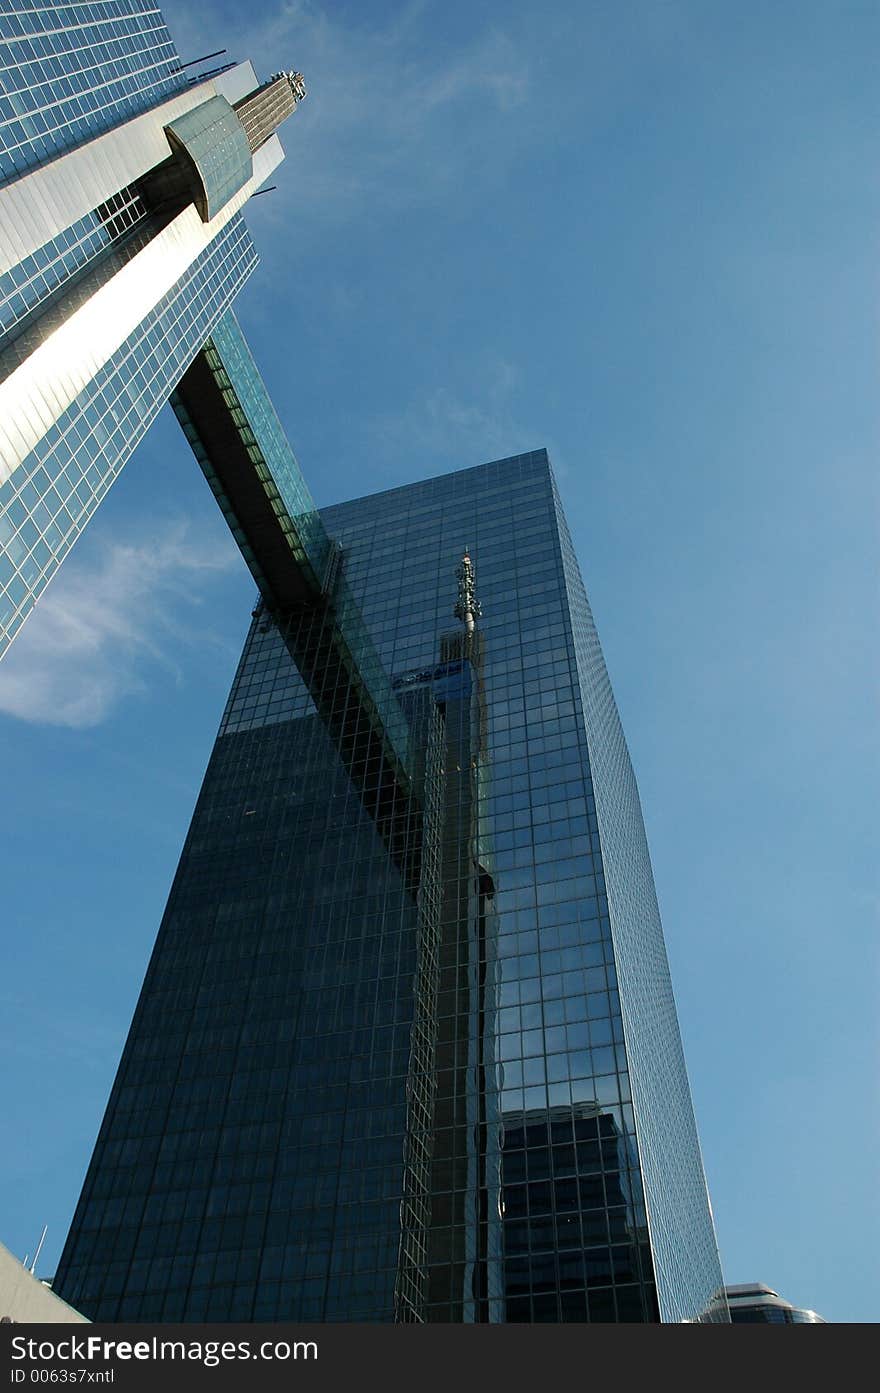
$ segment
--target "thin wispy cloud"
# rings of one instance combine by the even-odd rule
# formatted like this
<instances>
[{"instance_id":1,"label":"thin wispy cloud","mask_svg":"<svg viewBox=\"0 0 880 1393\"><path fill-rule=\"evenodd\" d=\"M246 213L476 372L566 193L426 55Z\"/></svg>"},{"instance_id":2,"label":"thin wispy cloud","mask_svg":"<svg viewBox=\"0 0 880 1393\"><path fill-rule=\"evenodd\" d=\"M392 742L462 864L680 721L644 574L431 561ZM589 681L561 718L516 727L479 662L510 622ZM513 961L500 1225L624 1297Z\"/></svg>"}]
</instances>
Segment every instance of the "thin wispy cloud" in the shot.
<instances>
[{"instance_id":1,"label":"thin wispy cloud","mask_svg":"<svg viewBox=\"0 0 880 1393\"><path fill-rule=\"evenodd\" d=\"M526 433L511 417L475 401L462 399L445 386L438 386L422 398L407 405L401 411L382 415L374 422L373 431L378 452L396 457L403 453L416 460L426 458L430 460L448 457L458 460L499 458L525 448ZM529 448L542 443L530 440Z\"/></svg>"},{"instance_id":2,"label":"thin wispy cloud","mask_svg":"<svg viewBox=\"0 0 880 1393\"><path fill-rule=\"evenodd\" d=\"M528 426L520 417L517 410L521 376L516 365L501 357L486 362L484 380L477 385L473 396L466 396L445 385L438 385L422 396L405 404L400 410L377 415L372 424L370 445L377 458L396 462L405 458L410 464L424 462L430 467L446 467L452 460L460 467L543 447L548 448L558 476L567 473L564 462L545 430Z\"/></svg>"},{"instance_id":3,"label":"thin wispy cloud","mask_svg":"<svg viewBox=\"0 0 880 1393\"><path fill-rule=\"evenodd\" d=\"M29 722L75 728L95 727L108 717L123 699L148 690L159 669L174 682L181 680L172 652L176 643L215 644L219 640L198 611L220 576L239 565L236 553L183 519L138 531L141 539L133 543L116 540L105 544L94 558L72 557L59 579L49 588L0 669L0 713Z\"/></svg>"},{"instance_id":4,"label":"thin wispy cloud","mask_svg":"<svg viewBox=\"0 0 880 1393\"><path fill-rule=\"evenodd\" d=\"M261 76L282 65L304 71L310 95L281 133L288 161L284 186L274 198L261 201L260 218L285 224L288 236L303 235L303 220L291 225L291 207L330 219L377 215L459 192L463 169L483 168L484 176L504 162L504 148L522 137L510 123L529 98L533 89L526 52L501 27L490 27L460 46L423 41L424 5L408 5L382 23L333 10L307 0L288 0L250 21L199 1L177 7L172 30L182 52L197 51L208 33L235 39L236 58L252 57Z\"/></svg>"}]
</instances>

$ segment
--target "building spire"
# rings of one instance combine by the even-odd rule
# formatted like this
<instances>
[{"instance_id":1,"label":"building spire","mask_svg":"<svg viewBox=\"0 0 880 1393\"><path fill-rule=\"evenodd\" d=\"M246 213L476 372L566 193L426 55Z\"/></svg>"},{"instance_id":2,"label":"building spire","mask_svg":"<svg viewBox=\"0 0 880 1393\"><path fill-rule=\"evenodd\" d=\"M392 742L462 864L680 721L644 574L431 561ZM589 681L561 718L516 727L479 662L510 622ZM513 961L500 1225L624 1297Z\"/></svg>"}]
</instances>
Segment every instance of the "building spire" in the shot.
<instances>
[{"instance_id":1,"label":"building spire","mask_svg":"<svg viewBox=\"0 0 880 1393\"><path fill-rule=\"evenodd\" d=\"M475 620L481 617L481 606L476 596L474 567L467 548L456 571L458 583L458 598L454 610L455 616L463 622L467 633L473 633L475 628Z\"/></svg>"},{"instance_id":2,"label":"building spire","mask_svg":"<svg viewBox=\"0 0 880 1393\"><path fill-rule=\"evenodd\" d=\"M245 131L252 154L261 147L306 96L306 86L301 72L277 72L258 88L236 103L234 108Z\"/></svg>"}]
</instances>

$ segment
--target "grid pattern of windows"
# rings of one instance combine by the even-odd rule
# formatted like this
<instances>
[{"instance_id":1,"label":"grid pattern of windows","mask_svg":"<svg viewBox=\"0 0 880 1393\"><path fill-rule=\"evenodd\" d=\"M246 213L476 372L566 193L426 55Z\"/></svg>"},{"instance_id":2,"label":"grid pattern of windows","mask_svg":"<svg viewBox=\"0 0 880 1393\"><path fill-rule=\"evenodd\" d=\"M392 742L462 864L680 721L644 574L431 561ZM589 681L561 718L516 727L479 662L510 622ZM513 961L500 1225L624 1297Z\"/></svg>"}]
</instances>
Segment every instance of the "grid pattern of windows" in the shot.
<instances>
[{"instance_id":1,"label":"grid pattern of windows","mask_svg":"<svg viewBox=\"0 0 880 1393\"><path fill-rule=\"evenodd\" d=\"M267 468L289 514L296 524L296 545L301 548L304 559L317 576L321 576L327 564L328 538L307 485L292 451L261 376L233 313L220 318L211 339L219 353L254 437L252 462L257 469Z\"/></svg>"},{"instance_id":2,"label":"grid pattern of windows","mask_svg":"<svg viewBox=\"0 0 880 1393\"><path fill-rule=\"evenodd\" d=\"M310 586L324 589L335 575L334 594L335 623L331 646L353 675L359 691L358 704L375 711L394 762L406 764L408 757L408 729L363 619L359 605L344 575L337 575L339 553L330 540L234 315L230 311L219 320L204 354L244 451L243 466L257 476L285 538L285 549ZM186 406L187 392L173 394L171 402L246 559L257 577L262 578L261 557L256 556L236 518L236 511L213 467L210 454ZM318 686L326 685L322 675Z\"/></svg>"},{"instance_id":3,"label":"grid pattern of windows","mask_svg":"<svg viewBox=\"0 0 880 1393\"><path fill-rule=\"evenodd\" d=\"M661 1313L668 1322L693 1318L695 1309L706 1311L708 1318L727 1319L713 1224L706 1202L706 1186L655 889L637 787L592 615L558 496L554 489L566 586L570 601L578 677L595 785L596 809L608 885L609 916L620 987L622 1015L636 1115Z\"/></svg>"},{"instance_id":4,"label":"grid pattern of windows","mask_svg":"<svg viewBox=\"0 0 880 1393\"><path fill-rule=\"evenodd\" d=\"M160 11L151 0L93 0L89 3L29 3L25 0L0 0L0 182L6 181L155 104L186 85L186 77Z\"/></svg>"},{"instance_id":5,"label":"grid pattern of windows","mask_svg":"<svg viewBox=\"0 0 880 1393\"><path fill-rule=\"evenodd\" d=\"M75 1223L61 1282L88 1309L113 1319L222 1320L276 1319L283 1310L313 1319L370 1318L393 1311L404 1173L403 1145L416 961L416 910L316 716L220 741L209 769Z\"/></svg>"},{"instance_id":6,"label":"grid pattern of windows","mask_svg":"<svg viewBox=\"0 0 880 1393\"><path fill-rule=\"evenodd\" d=\"M575 634L585 622L546 455L540 451L323 510L325 526L344 548L345 577L406 712L428 690L444 723L437 936L427 959L415 900L343 769L276 625L258 608L230 697L55 1288L93 1318L499 1321L657 1320L709 1318L720 1275L694 1135L680 1120L687 1083L675 1050L663 1054L673 1123L664 1133L653 1094L643 1115L631 1074L669 1033L667 974L644 916L622 927L633 901L608 896L630 867L609 868L623 843L604 829L616 806L594 790L589 741L613 743L607 725L588 735L584 691L595 665ZM475 558L484 619L471 646L454 626L455 570L466 544ZM417 1092L433 1133L429 1158L406 1102ZM434 1072L432 1089L413 1090L413 1058L420 1054ZM695 1233L675 1263L652 1249ZM416 1156L418 1183L408 1206L404 1155ZM646 963L632 965L632 946L645 930ZM620 989L621 971L640 973L636 988ZM650 1215L642 1166L653 1165ZM635 865L641 896L648 863Z\"/></svg>"},{"instance_id":7,"label":"grid pattern of windows","mask_svg":"<svg viewBox=\"0 0 880 1393\"><path fill-rule=\"evenodd\" d=\"M551 1321L644 1322L658 1319L650 1278L652 1267L646 1229L632 1222L640 1211L636 1161L630 1141L620 1131L613 1114L596 1103L529 1113L520 1125L505 1128L505 1225L507 1308L510 1321Z\"/></svg>"},{"instance_id":8,"label":"grid pattern of windows","mask_svg":"<svg viewBox=\"0 0 880 1393\"><path fill-rule=\"evenodd\" d=\"M121 239L148 217L149 212L136 187L130 186L121 190L99 208L89 213L42 247L0 276L0 354L37 308L46 307L48 301L75 275L91 264L109 247Z\"/></svg>"},{"instance_id":9,"label":"grid pattern of windows","mask_svg":"<svg viewBox=\"0 0 880 1393\"><path fill-rule=\"evenodd\" d=\"M182 374L257 263L256 252L240 214L235 216L90 382L0 490L0 656L5 651L37 599L76 540Z\"/></svg>"}]
</instances>

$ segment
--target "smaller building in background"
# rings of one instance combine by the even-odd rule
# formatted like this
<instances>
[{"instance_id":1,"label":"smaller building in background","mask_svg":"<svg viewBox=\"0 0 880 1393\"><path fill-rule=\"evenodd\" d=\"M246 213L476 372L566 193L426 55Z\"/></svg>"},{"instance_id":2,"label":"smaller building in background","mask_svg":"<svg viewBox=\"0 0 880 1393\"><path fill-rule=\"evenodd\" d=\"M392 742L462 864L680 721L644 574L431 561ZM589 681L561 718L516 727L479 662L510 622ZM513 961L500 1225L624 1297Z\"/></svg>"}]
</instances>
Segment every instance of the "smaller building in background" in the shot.
<instances>
[{"instance_id":1,"label":"smaller building in background","mask_svg":"<svg viewBox=\"0 0 880 1393\"><path fill-rule=\"evenodd\" d=\"M0 1243L0 1323L85 1323L88 1319L68 1305L53 1293L49 1284L39 1279L12 1253Z\"/></svg>"},{"instance_id":2,"label":"smaller building in background","mask_svg":"<svg viewBox=\"0 0 880 1393\"><path fill-rule=\"evenodd\" d=\"M798 1308L779 1296L777 1292L762 1283L749 1283L737 1285L730 1285L725 1288L729 1306L731 1322L736 1323L826 1323L823 1317L811 1310Z\"/></svg>"}]
</instances>

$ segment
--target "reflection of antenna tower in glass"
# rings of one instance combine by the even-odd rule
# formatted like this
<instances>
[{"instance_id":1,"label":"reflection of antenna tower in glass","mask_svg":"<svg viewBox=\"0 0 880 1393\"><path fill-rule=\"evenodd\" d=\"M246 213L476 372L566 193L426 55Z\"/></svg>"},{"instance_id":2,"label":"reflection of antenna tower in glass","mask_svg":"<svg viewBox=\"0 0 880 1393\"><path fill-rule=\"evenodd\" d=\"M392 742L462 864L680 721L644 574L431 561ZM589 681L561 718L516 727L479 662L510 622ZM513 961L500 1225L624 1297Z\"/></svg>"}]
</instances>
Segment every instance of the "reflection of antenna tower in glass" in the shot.
<instances>
[{"instance_id":1,"label":"reflection of antenna tower in glass","mask_svg":"<svg viewBox=\"0 0 880 1393\"><path fill-rule=\"evenodd\" d=\"M475 625L473 621L481 616L481 608L476 596L474 568L468 551L466 550L456 571L458 583L458 596L454 611L455 616L463 622L468 633L473 633Z\"/></svg>"}]
</instances>

